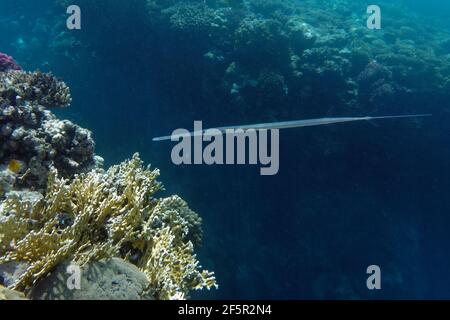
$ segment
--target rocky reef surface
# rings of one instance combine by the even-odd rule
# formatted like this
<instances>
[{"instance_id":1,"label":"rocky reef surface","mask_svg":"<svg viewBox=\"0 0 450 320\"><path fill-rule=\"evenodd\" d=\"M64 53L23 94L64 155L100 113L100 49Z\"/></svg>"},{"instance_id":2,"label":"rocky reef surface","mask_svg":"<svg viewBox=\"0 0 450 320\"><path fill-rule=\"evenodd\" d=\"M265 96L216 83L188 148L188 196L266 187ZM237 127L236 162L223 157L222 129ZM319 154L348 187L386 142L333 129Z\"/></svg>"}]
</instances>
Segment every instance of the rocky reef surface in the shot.
<instances>
[{"instance_id":1,"label":"rocky reef surface","mask_svg":"<svg viewBox=\"0 0 450 320\"><path fill-rule=\"evenodd\" d=\"M161 43L167 56L165 73L166 81L171 81L173 89L183 85L175 83L179 79L184 80L183 73L199 72L199 87L205 100L221 104L219 100L226 101L229 109L246 114L264 114L277 118L292 114L322 115L332 108L341 113L364 113L400 111L413 101L424 101L431 96L444 96L448 93L450 81L450 53L447 45L450 40L450 33L436 24L417 23L422 19L413 13L402 12L393 4L382 0L383 16L383 30L369 30L366 25L366 7L357 1L287 1L283 0L201 1L168 1L148 0L149 13L156 26L154 30L169 35L170 40ZM171 61L180 61L182 55L194 55L191 65L187 64L182 68L171 68Z\"/></svg>"},{"instance_id":2,"label":"rocky reef surface","mask_svg":"<svg viewBox=\"0 0 450 320\"><path fill-rule=\"evenodd\" d=\"M89 131L66 120L59 120L49 109L68 106L71 101L69 89L65 83L50 74L38 72L25 72L13 67L0 71L0 293L0 299L27 297L36 299L187 299L191 290L216 287L214 274L201 268L194 252L196 246L200 245L202 237L201 218L179 197L158 198L155 194L163 188L158 181L159 170L144 167L137 153L132 159L105 171L102 167L103 159L94 154L94 142ZM83 270L81 291L75 292L65 287L65 267L76 264ZM8 57L10 65L14 61Z\"/></svg>"}]
</instances>

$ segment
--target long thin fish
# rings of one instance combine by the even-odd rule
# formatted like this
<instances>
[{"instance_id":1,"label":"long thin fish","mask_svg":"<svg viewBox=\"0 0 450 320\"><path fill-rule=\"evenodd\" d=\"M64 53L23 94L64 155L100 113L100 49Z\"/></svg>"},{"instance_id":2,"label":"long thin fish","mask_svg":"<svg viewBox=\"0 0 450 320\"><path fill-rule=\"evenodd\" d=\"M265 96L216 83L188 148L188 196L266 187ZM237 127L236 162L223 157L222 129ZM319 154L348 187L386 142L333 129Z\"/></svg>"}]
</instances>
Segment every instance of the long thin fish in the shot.
<instances>
[{"instance_id":1,"label":"long thin fish","mask_svg":"<svg viewBox=\"0 0 450 320\"><path fill-rule=\"evenodd\" d=\"M235 130L239 129L246 130L251 129L260 130L265 129L269 130L274 129L283 129L325 125L340 123L362 121L369 121L385 119L408 118L433 116L430 114L416 114L414 115L406 115L384 116L372 117L368 116L364 117L340 117L324 118L303 120L279 122L237 126L231 126L215 128L213 129L219 134L225 134L229 130ZM153 141L179 140L179 138L200 136L205 135L205 132L212 129L205 129L203 130L195 131L187 133L153 138Z\"/></svg>"}]
</instances>

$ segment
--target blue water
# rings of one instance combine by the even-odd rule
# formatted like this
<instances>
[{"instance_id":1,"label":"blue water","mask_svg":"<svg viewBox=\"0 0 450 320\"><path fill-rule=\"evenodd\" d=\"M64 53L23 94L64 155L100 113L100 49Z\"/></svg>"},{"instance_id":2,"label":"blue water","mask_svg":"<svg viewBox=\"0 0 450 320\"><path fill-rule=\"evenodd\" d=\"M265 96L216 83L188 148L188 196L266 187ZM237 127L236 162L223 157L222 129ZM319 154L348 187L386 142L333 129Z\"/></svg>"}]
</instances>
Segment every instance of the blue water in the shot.
<instances>
[{"instance_id":1,"label":"blue water","mask_svg":"<svg viewBox=\"0 0 450 320\"><path fill-rule=\"evenodd\" d=\"M284 111L271 104L273 115L264 109L242 112L235 110L219 97L214 101L204 89L204 70L200 62L209 41L179 42L163 32L153 33L141 0L101 0L98 4L109 3L104 10L84 8L82 31L65 30L65 9L54 4L54 0L0 0L0 51L13 56L27 70L51 71L70 85L74 102L70 108L56 111L59 117L69 119L93 131L97 153L104 157L106 166L121 162L138 151L146 162L160 169L167 194L179 194L202 216L204 223L204 244L198 251L203 266L216 272L220 289L193 294L195 298L218 299L238 298L253 299L336 299L359 298L365 299L450 298L450 214L450 132L449 128L450 92L439 95L421 95L422 99L404 100L397 98L399 108L380 108L380 113L433 113L433 117L417 123L409 121L387 121L374 125L363 123L283 131L280 140L280 172L277 176L262 177L255 166L174 166L170 158L172 143L151 143L152 137L168 134L175 128L192 128L193 120L202 120L210 126L327 116L331 115L344 116L354 112L321 95L316 96L317 106L309 109L293 97L290 103L294 110ZM411 12L417 18L409 21L413 30L417 24L441 24L436 28L450 33L450 2L443 0L426 1L390 0L400 12ZM373 264L380 265L382 272L382 290L371 291L366 288L366 267ZM168 70L179 68L176 80L164 76ZM360 17L365 15L365 0L361 2ZM326 82L322 85L337 91L342 90ZM323 7L334 1L315 1Z\"/></svg>"}]
</instances>

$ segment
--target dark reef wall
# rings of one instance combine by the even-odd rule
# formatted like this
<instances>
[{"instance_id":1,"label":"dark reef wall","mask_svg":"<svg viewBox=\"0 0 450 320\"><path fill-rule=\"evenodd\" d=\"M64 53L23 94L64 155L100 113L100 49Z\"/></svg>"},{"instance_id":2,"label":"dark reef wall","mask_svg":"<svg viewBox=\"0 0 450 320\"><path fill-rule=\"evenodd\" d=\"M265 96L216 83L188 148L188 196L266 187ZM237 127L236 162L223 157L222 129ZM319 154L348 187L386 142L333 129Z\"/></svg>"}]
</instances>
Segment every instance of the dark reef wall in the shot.
<instances>
[{"instance_id":1,"label":"dark reef wall","mask_svg":"<svg viewBox=\"0 0 450 320\"><path fill-rule=\"evenodd\" d=\"M367 29L365 22L365 7L354 1L325 1L320 4L316 1L249 1L230 2L224 1L148 1L155 33L160 35L159 50L163 54L154 58L161 67L161 89L171 90L171 95L180 101L194 101L194 106L185 105L186 111L204 106L218 114L237 114L250 119L258 118L267 120L282 117L322 115L332 110L336 114L359 114L412 111L412 101L426 100L433 96L441 96L448 92L450 68L447 46L450 36L449 31L434 25L424 24L423 18L411 14L400 12L394 4L383 3L383 29L379 32ZM381 78L377 68L386 70L388 74ZM186 92L186 79L190 80L189 91Z\"/></svg>"}]
</instances>

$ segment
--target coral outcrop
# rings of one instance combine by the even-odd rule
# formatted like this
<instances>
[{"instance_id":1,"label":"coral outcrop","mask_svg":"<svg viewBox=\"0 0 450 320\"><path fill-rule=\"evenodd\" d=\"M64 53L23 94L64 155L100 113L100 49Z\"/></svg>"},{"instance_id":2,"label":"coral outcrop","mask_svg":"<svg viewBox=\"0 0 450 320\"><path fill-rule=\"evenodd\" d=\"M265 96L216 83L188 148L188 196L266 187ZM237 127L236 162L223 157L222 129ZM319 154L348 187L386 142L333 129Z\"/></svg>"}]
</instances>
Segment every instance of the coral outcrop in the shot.
<instances>
[{"instance_id":1,"label":"coral outcrop","mask_svg":"<svg viewBox=\"0 0 450 320\"><path fill-rule=\"evenodd\" d=\"M29 188L37 190L45 189L48 173L52 168L56 168L62 176L69 177L77 173L86 172L98 165L102 160L94 154L94 142L89 131L78 126L67 120L60 120L47 108L68 106L72 100L67 85L50 74L39 72L10 71L8 72L0 72L0 199L5 193L14 188Z\"/></svg>"},{"instance_id":2,"label":"coral outcrop","mask_svg":"<svg viewBox=\"0 0 450 320\"><path fill-rule=\"evenodd\" d=\"M138 266L147 276L157 299L169 299L188 296L190 290L215 287L215 279L212 273L202 270L194 254L194 244L198 244L201 238L200 217L190 210L185 202L177 197L162 199L155 198L155 193L163 187L156 179L160 171L143 168L139 158L136 154L133 159L110 169L104 173L95 171L79 175L72 181L59 177L56 169L51 172L46 196L32 206L12 193L3 203L0 212L0 264L24 262L29 266L11 287L17 290L27 290L59 264L67 260L72 260L82 265L90 261L97 261L105 258L120 257Z\"/></svg>"},{"instance_id":3,"label":"coral outcrop","mask_svg":"<svg viewBox=\"0 0 450 320\"><path fill-rule=\"evenodd\" d=\"M137 153L131 160L110 168L105 172L102 168L102 159L94 154L95 145L90 132L69 121L58 119L48 108L68 106L71 101L69 89L66 84L52 75L40 72L26 72L12 69L0 74L0 283L9 289L0 288L0 298L11 298L11 289L28 294L39 292L35 297L45 298L49 283L42 283L44 277L70 263L75 263L90 270L92 265L103 265L101 261L117 269L117 263L108 264L114 258L123 259L140 269L137 279L145 278L145 291L135 295L155 299L180 299L189 297L190 290L216 287L214 274L201 268L194 252L202 239L201 219L180 197L157 198L156 194L163 186L156 180L160 171L144 167ZM82 297L72 295L64 296L64 292L58 298ZM84 292L86 297L94 298L90 292Z\"/></svg>"},{"instance_id":4,"label":"coral outcrop","mask_svg":"<svg viewBox=\"0 0 450 320\"><path fill-rule=\"evenodd\" d=\"M8 103L15 106L21 104L26 101L35 105L41 105L47 108L64 107L70 105L71 101L70 91L66 84L56 78L51 73L33 72L27 72L18 71L14 72L4 72L0 74L0 93L1 98L0 103Z\"/></svg>"}]
</instances>

